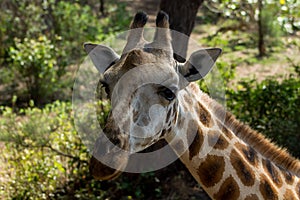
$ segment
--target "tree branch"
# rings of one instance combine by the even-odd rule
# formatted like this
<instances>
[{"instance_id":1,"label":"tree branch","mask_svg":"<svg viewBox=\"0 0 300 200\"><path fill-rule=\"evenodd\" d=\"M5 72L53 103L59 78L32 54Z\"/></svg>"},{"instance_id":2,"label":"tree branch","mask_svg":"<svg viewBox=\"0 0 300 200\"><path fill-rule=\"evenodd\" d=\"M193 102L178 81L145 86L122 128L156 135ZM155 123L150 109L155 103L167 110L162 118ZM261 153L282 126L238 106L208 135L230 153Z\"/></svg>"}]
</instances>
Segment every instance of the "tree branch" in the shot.
<instances>
[{"instance_id":1,"label":"tree branch","mask_svg":"<svg viewBox=\"0 0 300 200\"><path fill-rule=\"evenodd\" d=\"M50 145L47 145L42 147L48 148L53 151L59 155L70 158L76 160L77 160L84 163L88 164L88 161L82 160L78 157L68 154L65 153L58 150L54 148Z\"/></svg>"}]
</instances>

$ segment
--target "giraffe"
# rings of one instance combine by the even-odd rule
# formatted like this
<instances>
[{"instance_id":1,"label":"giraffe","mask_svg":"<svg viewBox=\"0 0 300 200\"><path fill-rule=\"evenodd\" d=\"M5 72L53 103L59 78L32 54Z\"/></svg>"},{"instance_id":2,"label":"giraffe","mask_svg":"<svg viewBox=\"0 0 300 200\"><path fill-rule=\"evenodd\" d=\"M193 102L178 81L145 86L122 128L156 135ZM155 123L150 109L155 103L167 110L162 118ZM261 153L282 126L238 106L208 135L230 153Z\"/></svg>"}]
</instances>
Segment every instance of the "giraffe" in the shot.
<instances>
[{"instance_id":1,"label":"giraffe","mask_svg":"<svg viewBox=\"0 0 300 200\"><path fill-rule=\"evenodd\" d=\"M137 31L129 32L128 39L121 57L110 48L105 46L87 43L83 46L101 75L101 81L111 101L113 111L109 114L103 134L118 148L134 153L145 149L161 139L165 139L179 157L196 180L204 189L212 199L248 199L300 199L300 162L288 154L285 149L280 148L271 142L261 134L253 130L248 126L238 121L231 113L226 111L222 106L203 92L199 88L194 82L204 77L211 69L221 52L219 48L204 49L194 52L184 64L177 63L173 58L173 53L169 29L168 15L162 11L157 14L156 23L157 28L153 42L147 43L143 38L143 28L147 21L147 15L141 11L136 14L130 28ZM101 140L97 140L90 162L90 171L96 179L105 180L113 179L119 176L128 163L129 157ZM100 155L119 167L113 168L105 165L96 158ZM134 70L138 73L132 73L119 86L118 83L130 70ZM124 95L113 98L117 89L117 93L126 91ZM134 90L125 88L133 85ZM150 80L155 83L147 84ZM132 126L133 122L139 126Z\"/></svg>"}]
</instances>

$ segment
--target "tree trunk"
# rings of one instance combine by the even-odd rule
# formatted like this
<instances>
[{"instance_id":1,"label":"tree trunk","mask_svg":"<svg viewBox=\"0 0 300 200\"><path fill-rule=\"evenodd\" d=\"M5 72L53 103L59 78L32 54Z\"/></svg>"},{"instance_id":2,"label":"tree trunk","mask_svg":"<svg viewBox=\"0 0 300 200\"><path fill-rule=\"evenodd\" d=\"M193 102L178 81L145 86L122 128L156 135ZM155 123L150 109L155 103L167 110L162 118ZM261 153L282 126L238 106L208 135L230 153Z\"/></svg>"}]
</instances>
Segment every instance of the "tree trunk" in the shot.
<instances>
[{"instance_id":1,"label":"tree trunk","mask_svg":"<svg viewBox=\"0 0 300 200\"><path fill-rule=\"evenodd\" d=\"M170 20L170 28L176 31L183 33L189 37L194 27L196 17L198 9L203 2L203 0L161 0L160 6L160 10L162 10L166 12L169 16ZM173 34L172 32L172 40L173 49L176 49L177 54L174 54L174 58L178 61L180 62L184 62L185 60L186 55L188 46L188 38L186 37L187 38L178 37L178 34Z\"/></svg>"},{"instance_id":2,"label":"tree trunk","mask_svg":"<svg viewBox=\"0 0 300 200\"><path fill-rule=\"evenodd\" d=\"M266 52L264 38L264 34L262 22L263 19L262 18L263 3L262 1L264 0L258 0L258 11L259 9L258 18L258 38L259 36L258 41L258 45L259 57L262 57L266 55Z\"/></svg>"},{"instance_id":3,"label":"tree trunk","mask_svg":"<svg viewBox=\"0 0 300 200\"><path fill-rule=\"evenodd\" d=\"M101 14L101 16L105 16L105 9L104 4L104 0L99 0L100 6L99 7L99 11Z\"/></svg>"}]
</instances>

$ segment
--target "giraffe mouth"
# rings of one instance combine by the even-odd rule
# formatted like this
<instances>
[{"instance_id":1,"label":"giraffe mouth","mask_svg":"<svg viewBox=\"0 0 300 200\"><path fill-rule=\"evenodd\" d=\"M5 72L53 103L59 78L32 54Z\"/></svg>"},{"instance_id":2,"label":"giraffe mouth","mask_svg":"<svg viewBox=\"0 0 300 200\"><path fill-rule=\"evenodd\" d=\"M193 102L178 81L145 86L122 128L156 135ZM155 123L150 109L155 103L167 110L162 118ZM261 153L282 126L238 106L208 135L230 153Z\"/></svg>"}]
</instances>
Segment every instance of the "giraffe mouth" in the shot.
<instances>
[{"instance_id":1,"label":"giraffe mouth","mask_svg":"<svg viewBox=\"0 0 300 200\"><path fill-rule=\"evenodd\" d=\"M93 155L91 159L90 158L90 162L89 169L91 174L95 179L100 180L111 180L117 178L122 172L122 171L112 168L102 163L96 158ZM125 168L127 164L127 162L126 162L124 167L123 165L122 167L121 162L119 167L121 168Z\"/></svg>"},{"instance_id":2,"label":"giraffe mouth","mask_svg":"<svg viewBox=\"0 0 300 200\"><path fill-rule=\"evenodd\" d=\"M110 180L115 178L119 176L126 167L128 162L129 156L128 152L123 150L125 150L127 146L126 145L122 148L118 146L123 146L119 140L115 138L113 143L109 139L104 136L104 134L101 134L101 135L97 140L94 147L93 154L90 160L89 167L90 172L92 176L96 179L101 180Z\"/></svg>"}]
</instances>

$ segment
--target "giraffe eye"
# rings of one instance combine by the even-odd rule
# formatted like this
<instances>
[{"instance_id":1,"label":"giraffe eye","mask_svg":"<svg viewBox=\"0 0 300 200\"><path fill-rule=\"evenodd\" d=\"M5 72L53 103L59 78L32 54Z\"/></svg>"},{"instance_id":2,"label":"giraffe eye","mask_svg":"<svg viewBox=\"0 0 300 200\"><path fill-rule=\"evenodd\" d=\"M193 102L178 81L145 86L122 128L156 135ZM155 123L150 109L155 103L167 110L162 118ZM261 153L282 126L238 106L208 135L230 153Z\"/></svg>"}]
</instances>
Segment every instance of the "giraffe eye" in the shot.
<instances>
[{"instance_id":1,"label":"giraffe eye","mask_svg":"<svg viewBox=\"0 0 300 200\"><path fill-rule=\"evenodd\" d=\"M168 88L164 88L163 90L158 93L162 96L166 99L166 100L171 101L175 98L175 94L169 89Z\"/></svg>"}]
</instances>

